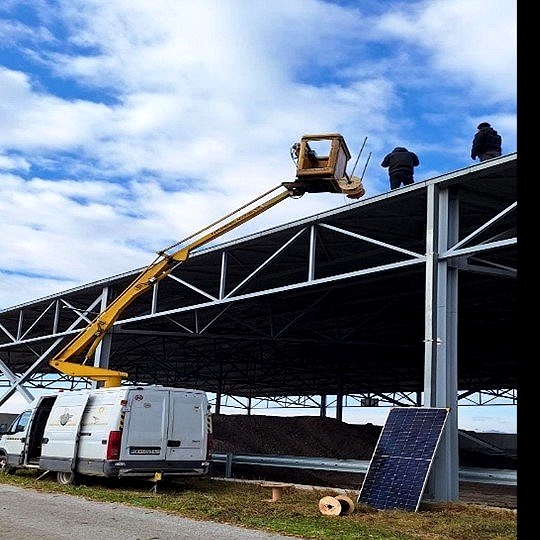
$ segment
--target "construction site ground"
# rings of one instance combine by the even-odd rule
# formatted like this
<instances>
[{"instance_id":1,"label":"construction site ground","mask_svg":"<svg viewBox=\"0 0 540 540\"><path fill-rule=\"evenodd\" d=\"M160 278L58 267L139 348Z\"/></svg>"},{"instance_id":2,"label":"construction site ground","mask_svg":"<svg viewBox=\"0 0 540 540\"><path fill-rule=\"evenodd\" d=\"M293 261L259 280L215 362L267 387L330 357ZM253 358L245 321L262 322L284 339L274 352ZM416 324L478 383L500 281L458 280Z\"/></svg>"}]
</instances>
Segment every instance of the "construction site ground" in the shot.
<instances>
[{"instance_id":1,"label":"construction site ground","mask_svg":"<svg viewBox=\"0 0 540 540\"><path fill-rule=\"evenodd\" d=\"M300 456L340 459L370 460L375 449L382 427L371 424L348 424L332 418L306 416L290 417L259 415L228 415L214 414L213 418L214 434L214 451L222 453ZM275 481L315 486L359 490L365 475L357 474L259 466L234 465L231 476L238 479ZM464 467L517 470L517 455L515 447L505 448L498 452L483 444L474 444L474 432L466 432L467 438L460 436L459 466ZM483 483L459 482L459 502L517 509L517 486ZM214 463L214 471L217 476L224 475L224 467ZM480 441L483 434L477 434Z\"/></svg>"}]
</instances>

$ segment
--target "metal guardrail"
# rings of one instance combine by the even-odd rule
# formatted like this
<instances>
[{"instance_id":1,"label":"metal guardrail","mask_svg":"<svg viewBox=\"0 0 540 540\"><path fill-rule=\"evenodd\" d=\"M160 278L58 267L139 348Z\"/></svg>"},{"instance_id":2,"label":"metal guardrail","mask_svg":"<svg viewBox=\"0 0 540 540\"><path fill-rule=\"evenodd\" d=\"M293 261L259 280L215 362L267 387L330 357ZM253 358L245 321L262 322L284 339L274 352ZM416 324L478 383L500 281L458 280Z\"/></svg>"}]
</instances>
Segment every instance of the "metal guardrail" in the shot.
<instances>
[{"instance_id":1,"label":"metal guardrail","mask_svg":"<svg viewBox=\"0 0 540 540\"><path fill-rule=\"evenodd\" d=\"M225 477L231 478L233 465L251 465L281 468L304 469L346 473L363 474L367 472L370 460L330 459L332 458L250 454L213 453L211 459L213 463L225 464ZM490 469L459 467L459 482L470 482L517 486L517 471L505 469Z\"/></svg>"}]
</instances>

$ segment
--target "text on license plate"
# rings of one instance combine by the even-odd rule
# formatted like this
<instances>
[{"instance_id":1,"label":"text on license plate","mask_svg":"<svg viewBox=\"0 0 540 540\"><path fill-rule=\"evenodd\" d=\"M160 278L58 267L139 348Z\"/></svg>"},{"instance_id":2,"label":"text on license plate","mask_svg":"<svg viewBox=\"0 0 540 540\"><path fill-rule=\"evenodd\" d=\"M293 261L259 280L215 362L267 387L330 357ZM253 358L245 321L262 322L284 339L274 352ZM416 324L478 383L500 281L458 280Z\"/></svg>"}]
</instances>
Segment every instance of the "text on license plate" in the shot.
<instances>
[{"instance_id":1,"label":"text on license plate","mask_svg":"<svg viewBox=\"0 0 540 540\"><path fill-rule=\"evenodd\" d=\"M130 447L129 451L130 455L158 455L161 453L161 449L158 447Z\"/></svg>"}]
</instances>

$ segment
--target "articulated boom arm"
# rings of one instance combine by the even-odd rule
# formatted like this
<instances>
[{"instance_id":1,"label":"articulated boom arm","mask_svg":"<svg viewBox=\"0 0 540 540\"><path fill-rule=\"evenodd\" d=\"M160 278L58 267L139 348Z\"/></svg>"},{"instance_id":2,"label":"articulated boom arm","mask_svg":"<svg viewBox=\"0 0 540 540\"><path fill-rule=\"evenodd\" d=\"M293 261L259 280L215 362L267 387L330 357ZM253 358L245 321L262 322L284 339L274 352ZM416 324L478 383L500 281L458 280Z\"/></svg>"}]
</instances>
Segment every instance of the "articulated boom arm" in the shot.
<instances>
[{"instance_id":1,"label":"articulated boom arm","mask_svg":"<svg viewBox=\"0 0 540 540\"><path fill-rule=\"evenodd\" d=\"M57 354L49 362L50 366L69 376L86 378L102 382L105 387L120 386L122 380L128 378L128 373L87 365L92 359L98 346L122 313L135 299L149 290L158 282L164 278L178 265L187 260L193 250L214 240L264 212L289 197L299 197L307 192L312 193L326 192L335 193L343 193L352 198L357 198L363 195L364 191L360 180L345 173L345 167L350 155L340 134L336 134L304 136L301 142L294 146L297 159L297 179L293 182L285 182L281 184L180 242L160 252L154 262L144 269L128 287L113 301L84 329L78 334ZM307 141L328 141L331 145L328 156L316 156ZM286 191L280 193L253 207L261 199L268 198L270 194L280 187L284 187ZM166 252L178 247L181 243L186 245L169 254ZM75 362L84 354L83 363Z\"/></svg>"},{"instance_id":2,"label":"articulated boom arm","mask_svg":"<svg viewBox=\"0 0 540 540\"><path fill-rule=\"evenodd\" d=\"M251 209L211 231L209 229L269 194L280 186L261 196L239 209L196 233L180 243L200 235L197 239L170 254L163 252L158 253L159 257L139 274L136 279L63 349L49 361L50 366L67 375L77 377L86 377L94 380L103 381L105 387L119 386L122 380L128 377L127 373L72 362L71 360L85 353L84 363L92 358L99 344L124 310L138 297L146 292L166 276L179 264L187 260L191 252L195 249L214 240L269 209L293 194L291 190L285 191Z\"/></svg>"}]
</instances>

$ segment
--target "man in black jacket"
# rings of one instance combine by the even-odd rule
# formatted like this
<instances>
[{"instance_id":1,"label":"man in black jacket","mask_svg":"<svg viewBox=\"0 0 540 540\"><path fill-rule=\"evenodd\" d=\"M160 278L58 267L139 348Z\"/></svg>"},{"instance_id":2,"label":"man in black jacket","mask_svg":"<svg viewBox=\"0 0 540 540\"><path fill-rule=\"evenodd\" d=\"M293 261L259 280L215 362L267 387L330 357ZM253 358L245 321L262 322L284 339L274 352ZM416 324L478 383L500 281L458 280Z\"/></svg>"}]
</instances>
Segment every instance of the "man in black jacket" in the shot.
<instances>
[{"instance_id":1,"label":"man in black jacket","mask_svg":"<svg viewBox=\"0 0 540 540\"><path fill-rule=\"evenodd\" d=\"M405 186L414 183L414 167L419 166L419 157L414 153L409 151L404 147L396 147L390 153L385 156L381 164L382 167L388 168L389 179L391 189L399 188L402 183Z\"/></svg>"},{"instance_id":2,"label":"man in black jacket","mask_svg":"<svg viewBox=\"0 0 540 540\"><path fill-rule=\"evenodd\" d=\"M502 141L501 137L493 127L487 122L482 122L477 127L478 130L473 139L471 153L471 159L475 160L477 156L481 162L500 156L502 152Z\"/></svg>"}]
</instances>

